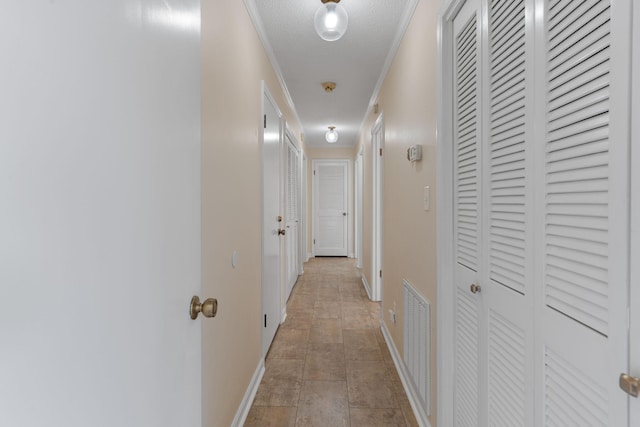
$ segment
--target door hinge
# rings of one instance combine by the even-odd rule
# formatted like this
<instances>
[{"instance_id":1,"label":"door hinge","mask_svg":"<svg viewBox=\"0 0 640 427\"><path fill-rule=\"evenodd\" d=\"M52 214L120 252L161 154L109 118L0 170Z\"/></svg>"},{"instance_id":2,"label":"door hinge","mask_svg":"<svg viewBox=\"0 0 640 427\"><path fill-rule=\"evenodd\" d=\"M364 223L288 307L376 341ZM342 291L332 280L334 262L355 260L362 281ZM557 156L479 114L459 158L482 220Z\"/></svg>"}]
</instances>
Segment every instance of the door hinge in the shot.
<instances>
[{"instance_id":1,"label":"door hinge","mask_svg":"<svg viewBox=\"0 0 640 427\"><path fill-rule=\"evenodd\" d=\"M316 175L316 171L314 169L313 173L314 177Z\"/></svg>"},{"instance_id":2,"label":"door hinge","mask_svg":"<svg viewBox=\"0 0 640 427\"><path fill-rule=\"evenodd\" d=\"M264 326L266 329L267 325L267 314L264 314Z\"/></svg>"},{"instance_id":3,"label":"door hinge","mask_svg":"<svg viewBox=\"0 0 640 427\"><path fill-rule=\"evenodd\" d=\"M316 239L313 239L313 243L315 246L316 242Z\"/></svg>"},{"instance_id":4,"label":"door hinge","mask_svg":"<svg viewBox=\"0 0 640 427\"><path fill-rule=\"evenodd\" d=\"M379 277L382 278L382 270L380 270L379 273Z\"/></svg>"},{"instance_id":5,"label":"door hinge","mask_svg":"<svg viewBox=\"0 0 640 427\"><path fill-rule=\"evenodd\" d=\"M382 148L380 148L379 151L379 155L382 156Z\"/></svg>"},{"instance_id":6,"label":"door hinge","mask_svg":"<svg viewBox=\"0 0 640 427\"><path fill-rule=\"evenodd\" d=\"M264 118L264 127L266 130L267 126L267 117L265 113Z\"/></svg>"}]
</instances>

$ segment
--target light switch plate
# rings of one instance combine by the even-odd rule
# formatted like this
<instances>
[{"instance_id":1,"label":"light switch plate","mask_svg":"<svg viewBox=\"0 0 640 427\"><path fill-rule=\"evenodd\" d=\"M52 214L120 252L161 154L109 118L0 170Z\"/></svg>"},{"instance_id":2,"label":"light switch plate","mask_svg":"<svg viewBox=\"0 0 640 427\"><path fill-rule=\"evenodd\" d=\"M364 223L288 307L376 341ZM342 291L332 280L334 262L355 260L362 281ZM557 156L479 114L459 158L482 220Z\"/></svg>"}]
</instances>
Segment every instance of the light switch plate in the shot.
<instances>
[{"instance_id":1,"label":"light switch plate","mask_svg":"<svg viewBox=\"0 0 640 427\"><path fill-rule=\"evenodd\" d=\"M425 211L429 211L430 207L430 188L429 186L425 186L424 189L424 194L423 198L424 208Z\"/></svg>"}]
</instances>

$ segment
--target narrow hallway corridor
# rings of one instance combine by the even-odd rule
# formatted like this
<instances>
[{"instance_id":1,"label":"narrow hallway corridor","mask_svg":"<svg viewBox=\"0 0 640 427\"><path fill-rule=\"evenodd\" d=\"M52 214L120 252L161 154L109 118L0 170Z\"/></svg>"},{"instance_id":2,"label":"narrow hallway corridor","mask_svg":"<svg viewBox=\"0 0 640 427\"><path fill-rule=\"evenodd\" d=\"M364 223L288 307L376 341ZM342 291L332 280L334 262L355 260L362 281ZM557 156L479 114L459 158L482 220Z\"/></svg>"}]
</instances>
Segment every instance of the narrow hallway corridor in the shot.
<instances>
[{"instance_id":1,"label":"narrow hallway corridor","mask_svg":"<svg viewBox=\"0 0 640 427\"><path fill-rule=\"evenodd\" d=\"M305 272L298 280L287 305L287 320L280 326L266 360L266 370L244 427L333 426L417 426L416 420L379 327L380 304L369 300L361 282L360 272L355 266L355 260L344 258L314 258L305 264Z\"/></svg>"}]
</instances>

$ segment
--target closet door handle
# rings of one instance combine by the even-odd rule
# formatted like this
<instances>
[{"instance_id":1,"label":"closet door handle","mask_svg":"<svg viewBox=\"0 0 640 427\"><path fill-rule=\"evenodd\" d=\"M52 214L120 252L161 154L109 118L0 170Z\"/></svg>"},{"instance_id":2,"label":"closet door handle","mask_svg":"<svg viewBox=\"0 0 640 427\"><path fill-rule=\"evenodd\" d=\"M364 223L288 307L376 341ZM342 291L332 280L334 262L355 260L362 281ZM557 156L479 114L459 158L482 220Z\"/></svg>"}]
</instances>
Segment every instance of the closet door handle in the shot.
<instances>
[{"instance_id":1,"label":"closet door handle","mask_svg":"<svg viewBox=\"0 0 640 427\"><path fill-rule=\"evenodd\" d=\"M481 286L475 283L474 283L470 285L470 289L471 293L476 294L481 292Z\"/></svg>"},{"instance_id":2,"label":"closet door handle","mask_svg":"<svg viewBox=\"0 0 640 427\"><path fill-rule=\"evenodd\" d=\"M633 397L638 397L640 393L640 379L629 375L622 372L619 379L619 387L623 390L628 394Z\"/></svg>"}]
</instances>

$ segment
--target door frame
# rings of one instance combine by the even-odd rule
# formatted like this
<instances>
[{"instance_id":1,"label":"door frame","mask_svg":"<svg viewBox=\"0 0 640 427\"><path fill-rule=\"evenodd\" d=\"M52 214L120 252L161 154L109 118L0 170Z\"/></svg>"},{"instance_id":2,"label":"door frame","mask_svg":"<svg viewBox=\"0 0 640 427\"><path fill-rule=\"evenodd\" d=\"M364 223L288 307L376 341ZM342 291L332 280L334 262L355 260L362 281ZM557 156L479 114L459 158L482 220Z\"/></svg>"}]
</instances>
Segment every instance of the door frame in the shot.
<instances>
[{"instance_id":1,"label":"door frame","mask_svg":"<svg viewBox=\"0 0 640 427\"><path fill-rule=\"evenodd\" d=\"M372 280L370 297L372 301L382 301L383 271L383 238L384 230L383 207L384 179L384 156L385 136L384 113L382 112L376 120L371 131L372 151L372 269L371 274ZM379 138L375 139L378 134Z\"/></svg>"},{"instance_id":2,"label":"door frame","mask_svg":"<svg viewBox=\"0 0 640 427\"><path fill-rule=\"evenodd\" d=\"M302 185L301 181L300 170L301 149L295 136L286 122L284 124L284 140L282 146L282 153L281 164L285 166L282 168L281 173L283 187L281 190L284 196L282 199L282 209L285 225L289 220L287 213L288 196L286 179L288 179L289 167L287 160L288 146L290 142L297 156L298 164L298 173L296 178L298 186L296 196L297 202L298 218L296 226L296 242L295 267L296 279L301 273L301 261L300 252L302 223L301 202L301 189ZM288 259L285 255L282 259L284 263L284 268L285 276L282 306L283 320L286 313L286 301L289 296L289 279L288 274L289 270ZM285 238L285 254L286 252L287 241Z\"/></svg>"},{"instance_id":3,"label":"door frame","mask_svg":"<svg viewBox=\"0 0 640 427\"><path fill-rule=\"evenodd\" d=\"M345 187L346 193L346 208L347 216L345 230L347 242L346 253L347 258L350 254L350 250L352 247L351 236L349 224L349 212L352 201L352 196L350 187L351 165L351 161L348 159L341 159L313 159L312 162L312 216L312 239L316 240L318 232L317 228L318 226L317 210L318 184L317 176L315 173L317 165L325 163L341 163L346 165ZM312 256L317 256L316 251L316 245L312 244Z\"/></svg>"},{"instance_id":4,"label":"door frame","mask_svg":"<svg viewBox=\"0 0 640 427\"><path fill-rule=\"evenodd\" d=\"M307 213L308 199L307 160L306 153L302 150L300 150L300 193L299 197L300 207L300 234L299 238L300 242L299 251L299 273L300 275L304 274L304 264L308 259L308 254L307 250L308 242L308 228L307 226L308 222Z\"/></svg>"},{"instance_id":5,"label":"door frame","mask_svg":"<svg viewBox=\"0 0 640 427\"><path fill-rule=\"evenodd\" d=\"M264 275L264 239L265 207L264 176L265 167L264 148L264 128L260 127L259 138L261 157L261 179L262 183L261 194L261 249L261 310L259 318L261 333L261 346L263 359L266 355L272 342L266 343L266 329L263 325L262 317L265 312L265 297L266 293ZM259 122L261 124L266 112L265 106L268 101L274 108L278 117L279 141L278 169L279 179L277 192L279 199L278 205L281 212L282 208L282 202L283 198L282 191L282 149L284 137L282 113L275 99L271 94L265 82L261 80L261 112ZM279 248L277 276L276 282L279 294L277 311L280 315L282 312L282 300L283 296L282 275L282 244L280 240ZM278 319L279 324L281 320L281 314Z\"/></svg>"},{"instance_id":6,"label":"door frame","mask_svg":"<svg viewBox=\"0 0 640 427\"><path fill-rule=\"evenodd\" d=\"M357 268L363 268L363 190L364 186L363 181L364 176L363 172L364 152L364 147L361 145L355 160L355 181L354 222L355 257L357 261Z\"/></svg>"}]
</instances>

